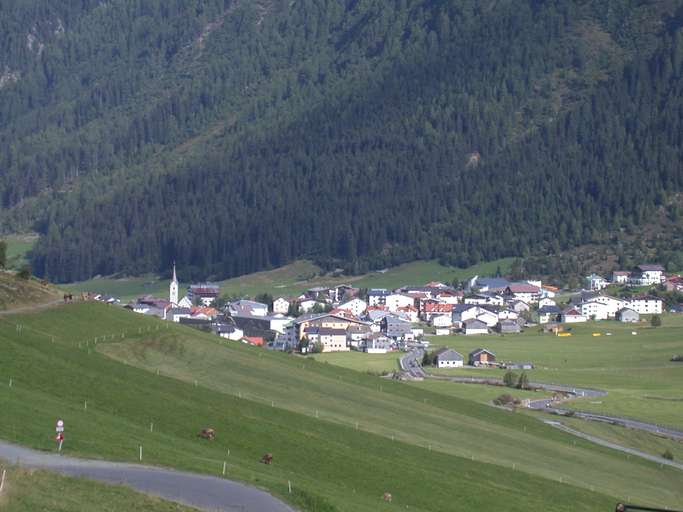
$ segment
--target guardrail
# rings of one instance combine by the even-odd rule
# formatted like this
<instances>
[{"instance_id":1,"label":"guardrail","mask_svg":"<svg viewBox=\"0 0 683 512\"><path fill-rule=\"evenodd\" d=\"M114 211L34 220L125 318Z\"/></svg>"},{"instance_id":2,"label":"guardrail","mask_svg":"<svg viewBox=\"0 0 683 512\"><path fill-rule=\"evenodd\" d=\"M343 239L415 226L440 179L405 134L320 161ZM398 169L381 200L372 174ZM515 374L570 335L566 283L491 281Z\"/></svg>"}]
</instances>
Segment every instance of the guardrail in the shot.
<instances>
[{"instance_id":1,"label":"guardrail","mask_svg":"<svg viewBox=\"0 0 683 512\"><path fill-rule=\"evenodd\" d=\"M653 508L635 505L632 505L620 503L616 505L615 512L641 511L648 512L682 512L669 509Z\"/></svg>"}]
</instances>

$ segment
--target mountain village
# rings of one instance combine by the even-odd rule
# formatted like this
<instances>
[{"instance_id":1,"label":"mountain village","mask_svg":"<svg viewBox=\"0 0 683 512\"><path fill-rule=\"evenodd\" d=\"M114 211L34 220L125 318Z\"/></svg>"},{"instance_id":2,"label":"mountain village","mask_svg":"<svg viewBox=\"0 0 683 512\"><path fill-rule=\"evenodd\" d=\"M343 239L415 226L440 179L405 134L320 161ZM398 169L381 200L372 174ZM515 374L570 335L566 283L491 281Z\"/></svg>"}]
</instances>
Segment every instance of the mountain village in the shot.
<instances>
[{"instance_id":1,"label":"mountain village","mask_svg":"<svg viewBox=\"0 0 683 512\"><path fill-rule=\"evenodd\" d=\"M665 274L663 266L643 263L630 271L615 271L607 278L594 274L586 276L584 289L568 291L533 280L512 282L502 277L473 277L455 288L437 281L418 286L405 285L396 289L360 289L346 284L311 288L296 297L277 297L268 304L247 299L222 302L220 286L210 283L191 284L182 298L174 264L168 299L145 296L123 306L134 312L184 324L213 333L223 338L282 351L307 353L355 351L378 354L418 347L429 347L430 341L446 335L474 336L494 333L509 335L534 327L562 336L571 336L571 324L593 321L641 322L644 316L659 315L665 311L665 300L647 293L653 289L683 292L683 276ZM495 353L479 348L480 354L471 354L467 363L474 366L495 364ZM116 304L121 302L112 297L94 294L93 299ZM445 366L461 366L464 362L461 356L459 361L446 361ZM681 304L668 305L671 312L682 312ZM619 292L618 297L607 292L613 289Z\"/></svg>"}]
</instances>

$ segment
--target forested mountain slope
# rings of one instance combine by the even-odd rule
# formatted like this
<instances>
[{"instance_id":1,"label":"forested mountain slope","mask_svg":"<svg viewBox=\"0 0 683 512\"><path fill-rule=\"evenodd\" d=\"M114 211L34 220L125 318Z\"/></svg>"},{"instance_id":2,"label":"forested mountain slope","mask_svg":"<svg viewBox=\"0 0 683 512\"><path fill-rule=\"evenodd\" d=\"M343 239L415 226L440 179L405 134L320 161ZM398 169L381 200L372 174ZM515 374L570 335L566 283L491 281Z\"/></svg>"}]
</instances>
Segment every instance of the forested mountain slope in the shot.
<instances>
[{"instance_id":1,"label":"forested mountain slope","mask_svg":"<svg viewBox=\"0 0 683 512\"><path fill-rule=\"evenodd\" d=\"M302 256L357 271L419 258L435 258L462 266L486 259L589 243L597 234L643 221L657 205L682 187L683 41L681 0L544 1L351 0L138 2L131 0L103 2L23 2L21 7L0 0L2 84L0 88L0 186L5 230L34 223L44 235L33 253L33 270L61 282L120 271L133 273L164 270L174 258L192 275L229 276L278 265Z\"/></svg>"}]
</instances>

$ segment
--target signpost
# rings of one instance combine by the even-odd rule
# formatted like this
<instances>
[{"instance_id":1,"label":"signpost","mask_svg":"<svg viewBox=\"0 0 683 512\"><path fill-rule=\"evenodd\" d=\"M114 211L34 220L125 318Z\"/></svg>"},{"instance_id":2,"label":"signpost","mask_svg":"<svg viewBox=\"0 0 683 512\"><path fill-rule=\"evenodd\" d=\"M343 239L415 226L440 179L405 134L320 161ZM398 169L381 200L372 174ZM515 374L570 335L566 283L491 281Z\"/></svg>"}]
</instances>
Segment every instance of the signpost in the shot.
<instances>
[{"instance_id":1,"label":"signpost","mask_svg":"<svg viewBox=\"0 0 683 512\"><path fill-rule=\"evenodd\" d=\"M58 443L58 451L61 452L64 439L64 424L63 420L59 419L56 424L56 440Z\"/></svg>"}]
</instances>

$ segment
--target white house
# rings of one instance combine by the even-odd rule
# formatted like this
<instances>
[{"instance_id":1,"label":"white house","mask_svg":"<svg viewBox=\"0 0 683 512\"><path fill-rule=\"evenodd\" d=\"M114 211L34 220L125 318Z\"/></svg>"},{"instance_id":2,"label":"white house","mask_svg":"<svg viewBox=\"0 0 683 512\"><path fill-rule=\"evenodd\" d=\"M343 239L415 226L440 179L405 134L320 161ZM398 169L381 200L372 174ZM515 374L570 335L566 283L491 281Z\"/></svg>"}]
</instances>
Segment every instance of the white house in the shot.
<instances>
[{"instance_id":1,"label":"white house","mask_svg":"<svg viewBox=\"0 0 683 512\"><path fill-rule=\"evenodd\" d=\"M613 271L611 277L611 282L614 284L627 284L629 281L632 272L626 271Z\"/></svg>"},{"instance_id":2,"label":"white house","mask_svg":"<svg viewBox=\"0 0 683 512\"><path fill-rule=\"evenodd\" d=\"M240 341L244 336L244 331L238 328L233 325L227 324L221 324L215 327L215 333L220 337L234 341Z\"/></svg>"},{"instance_id":3,"label":"white house","mask_svg":"<svg viewBox=\"0 0 683 512\"><path fill-rule=\"evenodd\" d=\"M393 293L385 296L385 305L390 312L396 312L400 308L414 305L414 299L407 295L397 293Z\"/></svg>"},{"instance_id":4,"label":"white house","mask_svg":"<svg viewBox=\"0 0 683 512\"><path fill-rule=\"evenodd\" d=\"M609 283L605 278L594 273L589 276L586 279L588 287L591 291L598 291L603 289L607 287Z\"/></svg>"},{"instance_id":5,"label":"white house","mask_svg":"<svg viewBox=\"0 0 683 512\"><path fill-rule=\"evenodd\" d=\"M466 304L483 305L487 305L502 306L504 303L504 299L501 295L495 294L483 293L479 293L464 298L462 302Z\"/></svg>"},{"instance_id":6,"label":"white house","mask_svg":"<svg viewBox=\"0 0 683 512\"><path fill-rule=\"evenodd\" d=\"M368 304L363 299L355 298L338 306L337 309L345 310L350 312L357 317L359 317L367 310Z\"/></svg>"},{"instance_id":7,"label":"white house","mask_svg":"<svg viewBox=\"0 0 683 512\"><path fill-rule=\"evenodd\" d=\"M587 322L589 317L582 315L580 311L575 308L570 308L562 312L561 317L561 323L572 323Z\"/></svg>"},{"instance_id":8,"label":"white house","mask_svg":"<svg viewBox=\"0 0 683 512\"><path fill-rule=\"evenodd\" d=\"M638 297L633 297L629 298L625 306L642 315L645 314L661 314L663 311L663 300L655 297L647 296L640 296Z\"/></svg>"},{"instance_id":9,"label":"white house","mask_svg":"<svg viewBox=\"0 0 683 512\"><path fill-rule=\"evenodd\" d=\"M432 317L431 322L434 327L441 328L448 328L452 326L452 316L448 315L440 315Z\"/></svg>"},{"instance_id":10,"label":"white house","mask_svg":"<svg viewBox=\"0 0 683 512\"><path fill-rule=\"evenodd\" d=\"M451 334L451 332L450 328L446 327L437 327L435 330L435 335L438 336L446 336L450 334Z\"/></svg>"},{"instance_id":11,"label":"white house","mask_svg":"<svg viewBox=\"0 0 683 512\"><path fill-rule=\"evenodd\" d=\"M386 303L386 297L391 294L388 290L384 289L372 289L368 291L368 304L373 307L380 306L384 306Z\"/></svg>"},{"instance_id":12,"label":"white house","mask_svg":"<svg viewBox=\"0 0 683 512\"><path fill-rule=\"evenodd\" d=\"M268 315L268 306L269 305L249 300L243 300L232 301L229 305L229 311L232 316L257 316L264 317Z\"/></svg>"},{"instance_id":13,"label":"white house","mask_svg":"<svg viewBox=\"0 0 683 512\"><path fill-rule=\"evenodd\" d=\"M279 297L273 301L273 313L287 314L289 312L290 302L283 297Z\"/></svg>"},{"instance_id":14,"label":"white house","mask_svg":"<svg viewBox=\"0 0 683 512\"><path fill-rule=\"evenodd\" d=\"M436 354L435 361L437 368L452 368L463 367L464 363L464 359L462 355L454 350L450 349L440 349Z\"/></svg>"},{"instance_id":15,"label":"white house","mask_svg":"<svg viewBox=\"0 0 683 512\"><path fill-rule=\"evenodd\" d=\"M317 305L322 308L324 308L325 304L321 302L317 301L313 299L305 299L301 301L300 300L299 305L300 311L303 313L307 313L312 311L315 307Z\"/></svg>"},{"instance_id":16,"label":"white house","mask_svg":"<svg viewBox=\"0 0 683 512\"><path fill-rule=\"evenodd\" d=\"M630 323L639 322L640 318L638 312L628 308L624 308L618 312L616 318L619 322Z\"/></svg>"},{"instance_id":17,"label":"white house","mask_svg":"<svg viewBox=\"0 0 683 512\"><path fill-rule=\"evenodd\" d=\"M664 281L664 269L661 265L655 264L643 264L636 267L632 273L629 282L635 286L650 286L660 284Z\"/></svg>"},{"instance_id":18,"label":"white house","mask_svg":"<svg viewBox=\"0 0 683 512\"><path fill-rule=\"evenodd\" d=\"M546 297L539 300L538 305L539 309L545 306L557 306L557 303L553 299Z\"/></svg>"},{"instance_id":19,"label":"white house","mask_svg":"<svg viewBox=\"0 0 683 512\"><path fill-rule=\"evenodd\" d=\"M465 335L471 335L488 334L488 325L482 321L478 319L472 319L464 321L464 331ZM496 319L496 323L495 325L498 323Z\"/></svg>"},{"instance_id":20,"label":"white house","mask_svg":"<svg viewBox=\"0 0 683 512\"><path fill-rule=\"evenodd\" d=\"M529 283L512 283L505 289L504 294L505 298L520 300L528 304L536 303L540 300L541 292L541 288Z\"/></svg>"},{"instance_id":21,"label":"white house","mask_svg":"<svg viewBox=\"0 0 683 512\"><path fill-rule=\"evenodd\" d=\"M513 310L509 309L502 309L498 311L498 319L501 320L517 320L519 317L519 313Z\"/></svg>"},{"instance_id":22,"label":"white house","mask_svg":"<svg viewBox=\"0 0 683 512\"><path fill-rule=\"evenodd\" d=\"M598 295L582 302L579 307L580 307L581 313L590 318L594 316L596 320L604 320L610 318L615 318L617 312L627 306L627 301L606 295Z\"/></svg>"}]
</instances>

